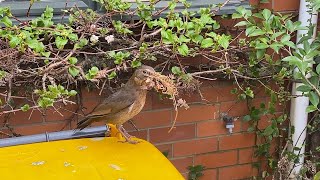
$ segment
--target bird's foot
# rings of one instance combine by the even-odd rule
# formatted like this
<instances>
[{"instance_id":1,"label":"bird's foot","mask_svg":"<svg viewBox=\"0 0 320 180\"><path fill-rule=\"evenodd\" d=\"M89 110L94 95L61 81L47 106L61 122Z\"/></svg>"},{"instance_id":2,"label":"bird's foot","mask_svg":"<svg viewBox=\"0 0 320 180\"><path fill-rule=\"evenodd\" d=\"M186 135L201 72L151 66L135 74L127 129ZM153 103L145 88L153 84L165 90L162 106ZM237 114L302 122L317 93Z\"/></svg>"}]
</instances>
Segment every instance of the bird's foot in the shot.
<instances>
[{"instance_id":1,"label":"bird's foot","mask_svg":"<svg viewBox=\"0 0 320 180\"><path fill-rule=\"evenodd\" d=\"M140 141L131 139L127 139L123 140L119 140L118 142L126 143L127 142L131 144L136 144L140 143Z\"/></svg>"},{"instance_id":2,"label":"bird's foot","mask_svg":"<svg viewBox=\"0 0 320 180\"><path fill-rule=\"evenodd\" d=\"M125 137L130 138L128 139L135 138L137 137L131 135L124 129L122 125L120 127L121 130L120 133L122 132L122 135Z\"/></svg>"},{"instance_id":3,"label":"bird's foot","mask_svg":"<svg viewBox=\"0 0 320 180\"><path fill-rule=\"evenodd\" d=\"M132 136L129 134L127 132L123 127L122 125L118 125L120 126L116 126L118 130L121 134L122 136L125 140L126 141L119 141L122 142L127 142L131 144L136 144L140 142L140 141L135 140L131 139L136 137Z\"/></svg>"}]
</instances>

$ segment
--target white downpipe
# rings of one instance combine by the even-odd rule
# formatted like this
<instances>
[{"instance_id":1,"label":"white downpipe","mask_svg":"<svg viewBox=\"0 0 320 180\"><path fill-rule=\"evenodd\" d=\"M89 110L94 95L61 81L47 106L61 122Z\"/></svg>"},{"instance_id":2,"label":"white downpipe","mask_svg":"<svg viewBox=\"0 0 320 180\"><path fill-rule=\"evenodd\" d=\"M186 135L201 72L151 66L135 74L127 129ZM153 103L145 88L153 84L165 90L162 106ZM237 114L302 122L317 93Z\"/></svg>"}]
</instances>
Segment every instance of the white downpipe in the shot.
<instances>
[{"instance_id":1,"label":"white downpipe","mask_svg":"<svg viewBox=\"0 0 320 180\"><path fill-rule=\"evenodd\" d=\"M306 129L308 118L308 113L306 113L306 109L309 104L309 98L301 96L296 98L292 98L291 101L290 117L291 123L295 128L294 134L292 134L293 146L300 147L301 149L300 151L296 151L293 153L299 154L300 158L299 159L299 163L295 164L295 166L291 175L299 174L301 168L304 161L305 146L304 141L306 137ZM302 22L302 26L310 26L310 21L308 21L311 17L311 22L316 28L318 17L318 12L312 12L312 18L309 12L309 8L307 7L308 3L306 0L300 0L299 21ZM301 95L303 94L295 89L303 83L293 83L292 92L293 95ZM299 30L297 33L297 42L299 41L303 34L305 34L309 31L305 30ZM310 44L315 38L316 34L316 30L315 29L313 36L314 37L310 40ZM289 147L289 149L291 152L293 147ZM298 47L302 47L301 43Z\"/></svg>"}]
</instances>

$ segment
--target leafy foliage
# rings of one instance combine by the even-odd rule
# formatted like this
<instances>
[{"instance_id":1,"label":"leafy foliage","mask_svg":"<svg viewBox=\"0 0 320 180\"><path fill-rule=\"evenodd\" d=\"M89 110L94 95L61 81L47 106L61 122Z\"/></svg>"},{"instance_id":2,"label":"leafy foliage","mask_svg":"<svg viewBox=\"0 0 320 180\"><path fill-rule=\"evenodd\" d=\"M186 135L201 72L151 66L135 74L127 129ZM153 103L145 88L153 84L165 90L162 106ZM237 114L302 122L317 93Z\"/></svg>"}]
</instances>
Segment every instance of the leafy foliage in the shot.
<instances>
[{"instance_id":1,"label":"leafy foliage","mask_svg":"<svg viewBox=\"0 0 320 180\"><path fill-rule=\"evenodd\" d=\"M189 166L188 169L189 171L188 176L188 180L199 180L200 177L203 176L203 172L205 168L203 165L197 165L193 166Z\"/></svg>"}]
</instances>

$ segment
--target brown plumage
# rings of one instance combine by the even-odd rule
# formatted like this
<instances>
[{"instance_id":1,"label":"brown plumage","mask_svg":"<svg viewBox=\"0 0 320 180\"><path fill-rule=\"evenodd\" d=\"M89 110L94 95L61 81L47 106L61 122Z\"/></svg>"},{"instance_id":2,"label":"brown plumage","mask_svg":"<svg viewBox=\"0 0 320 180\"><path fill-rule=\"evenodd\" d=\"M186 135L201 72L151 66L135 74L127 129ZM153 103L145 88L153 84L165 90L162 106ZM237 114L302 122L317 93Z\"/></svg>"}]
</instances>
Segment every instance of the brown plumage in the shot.
<instances>
[{"instance_id":1,"label":"brown plumage","mask_svg":"<svg viewBox=\"0 0 320 180\"><path fill-rule=\"evenodd\" d=\"M154 87L154 83L152 77L155 72L153 68L148 66L142 66L136 70L132 76L125 85L120 88L120 90L111 95L100 104L84 119L80 121L77 125L77 129L81 130L88 126L94 122L100 121L104 121L107 123L114 124L119 131L129 143L136 143L136 141L131 140L131 136L130 136L121 125L132 118L140 112L144 106L146 98L147 91Z\"/></svg>"}]
</instances>

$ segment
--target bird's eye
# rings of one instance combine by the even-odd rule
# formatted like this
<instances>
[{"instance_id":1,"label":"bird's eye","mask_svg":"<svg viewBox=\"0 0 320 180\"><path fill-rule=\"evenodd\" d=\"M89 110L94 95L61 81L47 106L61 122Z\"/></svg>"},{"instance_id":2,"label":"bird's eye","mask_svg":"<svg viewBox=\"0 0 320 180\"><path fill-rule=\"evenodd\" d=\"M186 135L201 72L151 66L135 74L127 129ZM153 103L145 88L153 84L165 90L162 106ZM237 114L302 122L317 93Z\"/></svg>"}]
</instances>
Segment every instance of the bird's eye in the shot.
<instances>
[{"instance_id":1,"label":"bird's eye","mask_svg":"<svg viewBox=\"0 0 320 180\"><path fill-rule=\"evenodd\" d=\"M145 74L147 74L147 71L145 70L141 71Z\"/></svg>"}]
</instances>

